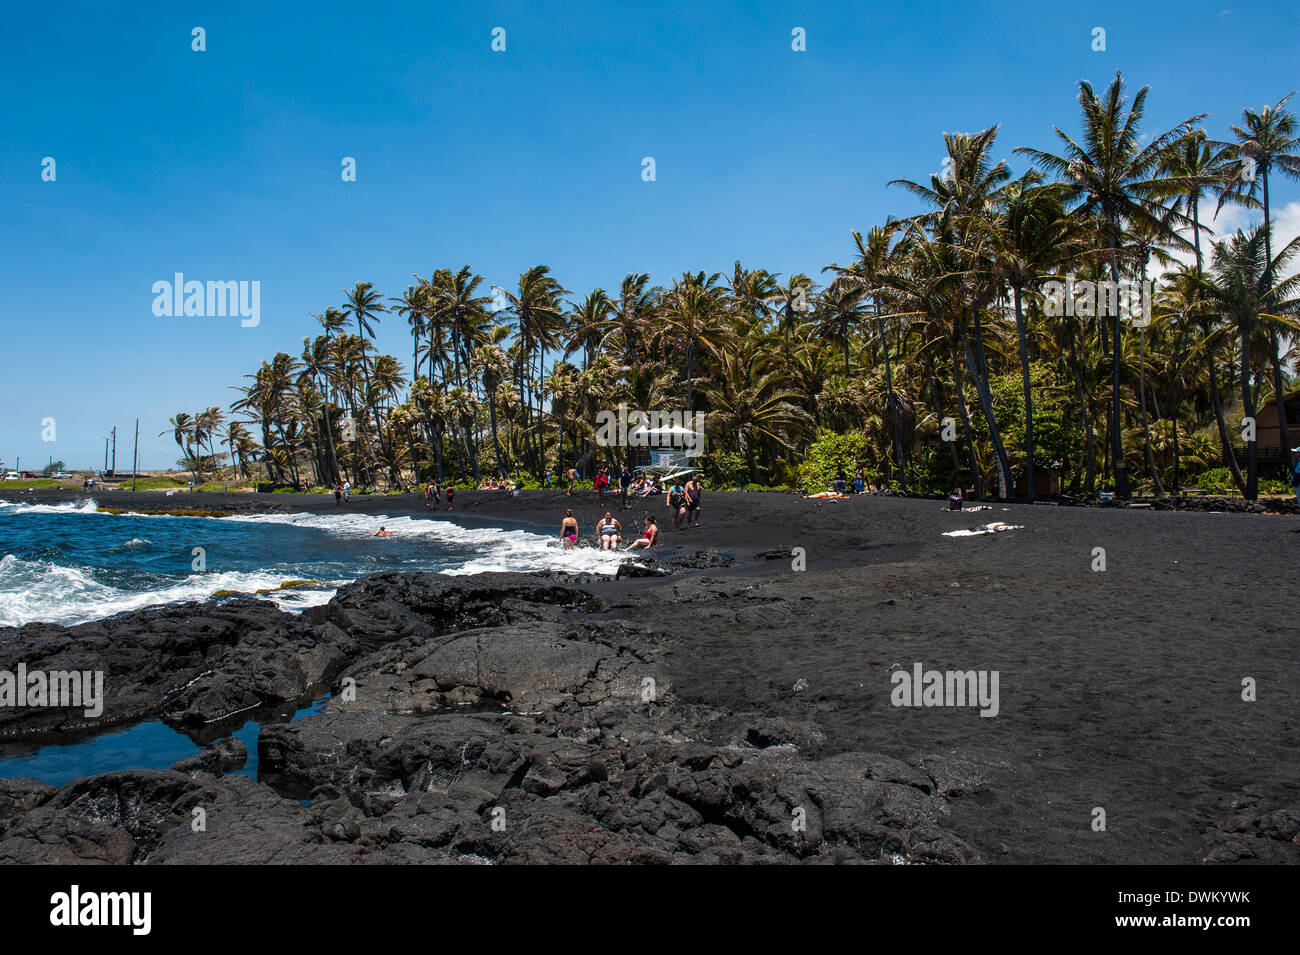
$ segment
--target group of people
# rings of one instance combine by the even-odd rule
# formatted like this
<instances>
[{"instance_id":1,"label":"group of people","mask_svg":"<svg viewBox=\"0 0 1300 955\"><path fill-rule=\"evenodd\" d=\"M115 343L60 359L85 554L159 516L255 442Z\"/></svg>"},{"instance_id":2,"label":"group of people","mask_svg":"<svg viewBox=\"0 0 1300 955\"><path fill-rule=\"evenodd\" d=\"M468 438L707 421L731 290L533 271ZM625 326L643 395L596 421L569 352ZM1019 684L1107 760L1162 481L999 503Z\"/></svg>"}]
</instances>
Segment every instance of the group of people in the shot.
<instances>
[{"instance_id":1,"label":"group of people","mask_svg":"<svg viewBox=\"0 0 1300 955\"><path fill-rule=\"evenodd\" d=\"M630 509L629 498L634 493L633 488L635 481L634 475L629 465L625 464L615 476L609 466L603 466L597 470L593 480L593 486L597 494L599 504L605 504L605 494L613 491L613 482L617 479L620 495L624 509ZM580 476L576 469L570 469L567 494L571 495L573 487L579 482Z\"/></svg>"},{"instance_id":2,"label":"group of people","mask_svg":"<svg viewBox=\"0 0 1300 955\"><path fill-rule=\"evenodd\" d=\"M426 510L439 508L444 490L443 486L437 482L430 482L425 484L424 496ZM445 488L445 495L448 511L452 510L454 505L455 489L453 485L448 484Z\"/></svg>"},{"instance_id":3,"label":"group of people","mask_svg":"<svg viewBox=\"0 0 1300 955\"><path fill-rule=\"evenodd\" d=\"M346 480L342 482L336 482L333 489L336 505L345 504L349 502L350 496L352 489L350 482Z\"/></svg>"},{"instance_id":4,"label":"group of people","mask_svg":"<svg viewBox=\"0 0 1300 955\"><path fill-rule=\"evenodd\" d=\"M851 482L843 468L838 467L829 490L801 495L807 499L847 499L856 494L888 495L892 493L887 485L879 484L869 487L864 468L857 468Z\"/></svg>"},{"instance_id":5,"label":"group of people","mask_svg":"<svg viewBox=\"0 0 1300 955\"><path fill-rule=\"evenodd\" d=\"M659 531L655 520L651 515L644 518L644 529L640 537L631 541L624 548L618 546L623 537L623 529L621 523L607 510L597 525L596 538L599 549L624 552L651 548L657 543ZM577 520L573 515L572 509L566 508L560 531L560 536L566 550L577 546L580 531Z\"/></svg>"}]
</instances>

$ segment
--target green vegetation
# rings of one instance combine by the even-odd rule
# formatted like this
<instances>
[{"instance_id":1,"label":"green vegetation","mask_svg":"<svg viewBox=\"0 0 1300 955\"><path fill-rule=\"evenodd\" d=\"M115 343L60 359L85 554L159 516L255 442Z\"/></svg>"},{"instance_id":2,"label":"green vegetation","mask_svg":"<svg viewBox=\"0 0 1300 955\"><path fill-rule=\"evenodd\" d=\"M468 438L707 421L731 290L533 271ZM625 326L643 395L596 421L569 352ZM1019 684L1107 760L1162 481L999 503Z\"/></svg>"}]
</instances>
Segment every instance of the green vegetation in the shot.
<instances>
[{"instance_id":1,"label":"green vegetation","mask_svg":"<svg viewBox=\"0 0 1300 955\"><path fill-rule=\"evenodd\" d=\"M713 486L825 486L837 465L900 491L945 493L956 484L1006 499L1022 481L1030 498L1044 470L1072 494L1177 489L1209 469L1225 469L1235 490L1253 499L1263 486L1257 445L1242 447L1237 423L1292 386L1285 369L1296 362L1300 280L1288 271L1300 240L1274 248L1269 183L1300 178L1300 138L1286 98L1214 133L1196 116L1163 130L1147 123L1146 88L1130 95L1118 74L1106 90L1079 83L1077 120L1063 118L1051 148L1020 147L999 159L998 127L943 136L943 173L891 182L911 205L906 216L852 234L846 264L826 264L819 277L735 266L727 272L686 271L661 287L647 273L626 274L615 288L575 295L539 264L489 298L486 280L468 267L437 269L388 300L366 281L344 290L341 303L312 316L320 328L297 355L280 352L251 372L231 408L176 414L170 432L194 481L217 475L297 486L348 480L358 489L407 487L432 479L472 487L492 474L535 487L546 471L620 464L627 450L597 444L597 415L625 403L632 409L705 412L708 448L700 466ZM1206 230L1207 209L1222 203L1260 211L1262 225L1219 237ZM411 330L410 366L374 348L375 324L391 314ZM1115 300L1165 273L1147 309ZM1284 429L1286 447L1300 443L1300 436Z\"/></svg>"}]
</instances>

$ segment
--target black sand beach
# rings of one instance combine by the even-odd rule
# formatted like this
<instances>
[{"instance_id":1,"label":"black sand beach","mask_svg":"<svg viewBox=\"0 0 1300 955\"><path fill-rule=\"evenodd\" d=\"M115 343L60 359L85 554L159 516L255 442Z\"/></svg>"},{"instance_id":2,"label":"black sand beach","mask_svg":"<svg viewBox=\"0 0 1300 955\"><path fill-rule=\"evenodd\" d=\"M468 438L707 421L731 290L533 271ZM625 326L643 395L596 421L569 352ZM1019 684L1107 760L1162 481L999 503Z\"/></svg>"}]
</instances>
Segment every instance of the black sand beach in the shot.
<instances>
[{"instance_id":1,"label":"black sand beach","mask_svg":"<svg viewBox=\"0 0 1300 955\"><path fill-rule=\"evenodd\" d=\"M222 775L217 757L168 772L110 774L54 791L12 780L0 782L0 861L248 861L880 861L1004 863L1216 863L1300 861L1300 707L1295 626L1300 520L1290 516L988 503L978 512L949 512L941 501L874 497L818 502L780 494L706 493L701 527L674 532L660 498L614 513L630 528L654 513L665 535L649 566L670 571L661 577L379 575L343 589L330 605L293 617L256 601L144 611L67 630L42 624L0 632L0 670L17 659L74 662L88 645L111 670L115 640L143 652L160 632L185 649L158 653L158 685L137 686L119 714L158 714L182 727L219 723L249 698L265 703L322 681L339 693L344 675L356 680L358 705L331 700L323 714L264 732L260 758L311 795L307 808L249 779ZM451 520L558 527L565 506L573 508L588 541L601 508L589 492L458 493ZM998 671L998 714L982 718L977 707L891 705L892 671ZM304 495L127 494L98 493L101 507L335 510L332 498ZM167 815L200 792L244 827L216 853ZM159 810L149 827L110 821L62 822L108 790ZM426 513L420 497L355 496L348 508L381 514ZM0 725L5 741L73 729L28 723L11 711ZM419 695L480 705L451 715L419 715ZM944 537L993 520L1019 528L990 536ZM501 833L488 826L494 806L518 821ZM36 491L9 499L65 500L78 495ZM1256 701L1243 701L1245 679L1256 683ZM461 751L454 772L438 759Z\"/></svg>"}]
</instances>

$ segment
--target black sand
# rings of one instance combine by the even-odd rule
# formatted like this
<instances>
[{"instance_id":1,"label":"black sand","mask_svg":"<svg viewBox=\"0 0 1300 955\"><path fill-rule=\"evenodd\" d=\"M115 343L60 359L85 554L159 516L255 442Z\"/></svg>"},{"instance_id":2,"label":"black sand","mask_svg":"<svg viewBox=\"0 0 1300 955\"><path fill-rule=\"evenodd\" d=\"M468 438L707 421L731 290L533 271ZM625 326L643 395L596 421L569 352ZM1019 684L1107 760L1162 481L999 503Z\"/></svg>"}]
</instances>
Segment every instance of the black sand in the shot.
<instances>
[{"instance_id":1,"label":"black sand","mask_svg":"<svg viewBox=\"0 0 1300 955\"><path fill-rule=\"evenodd\" d=\"M734 565L655 578L583 583L619 616L662 633L662 665L681 700L816 725L824 737L799 748L814 759L854 750L885 754L916 764L941 756L952 778L943 825L986 861L1072 863L1300 862L1300 700L1296 651L1300 605L1300 520L1292 517L997 504L977 513L946 511L943 502L872 497L821 503L775 494L706 493L701 527L674 532L659 498L622 512L613 497L607 507L637 533L644 513L656 514L665 535L655 563L665 564L702 551L735 559ZM999 671L1000 707L997 717L983 719L975 708L906 708L890 705L892 667ZM573 507L588 540L603 509L589 492L458 493L452 520L537 524L557 534L564 507ZM96 494L102 507L334 510L333 498L304 495ZM354 496L348 509L385 514L425 514L421 497ZM948 538L942 532L998 520L1024 528L992 536ZM73 497L59 491L5 496L48 501ZM1242 701L1242 680L1255 680L1257 702ZM791 548L806 551L806 571L792 569ZM1091 828L1096 807L1106 810L1106 832ZM1105 571L1094 571L1094 548L1105 548Z\"/></svg>"}]
</instances>

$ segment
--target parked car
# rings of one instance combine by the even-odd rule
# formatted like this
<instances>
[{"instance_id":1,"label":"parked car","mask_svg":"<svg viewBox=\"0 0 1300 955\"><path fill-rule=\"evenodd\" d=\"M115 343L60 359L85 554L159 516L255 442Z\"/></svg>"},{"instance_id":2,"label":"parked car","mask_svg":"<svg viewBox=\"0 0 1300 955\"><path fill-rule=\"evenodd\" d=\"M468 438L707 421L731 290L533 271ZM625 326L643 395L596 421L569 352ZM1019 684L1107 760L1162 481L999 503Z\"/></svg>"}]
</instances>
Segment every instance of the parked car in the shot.
<instances>
[{"instance_id":1,"label":"parked car","mask_svg":"<svg viewBox=\"0 0 1300 955\"><path fill-rule=\"evenodd\" d=\"M14 471L9 471L5 473L4 478L6 480L17 480L19 477L18 472Z\"/></svg>"},{"instance_id":2,"label":"parked car","mask_svg":"<svg viewBox=\"0 0 1300 955\"><path fill-rule=\"evenodd\" d=\"M55 479L69 479L73 476L68 472L64 471L55 472L52 476Z\"/></svg>"}]
</instances>

